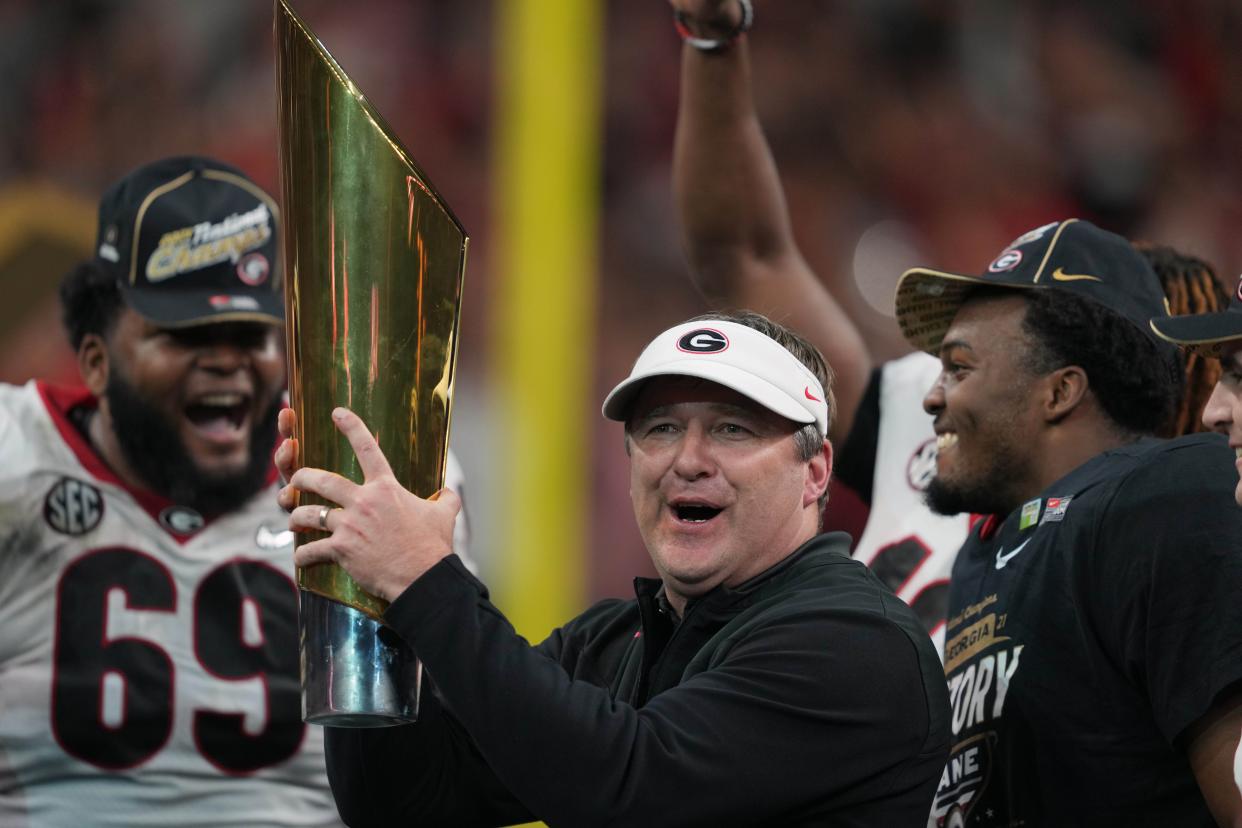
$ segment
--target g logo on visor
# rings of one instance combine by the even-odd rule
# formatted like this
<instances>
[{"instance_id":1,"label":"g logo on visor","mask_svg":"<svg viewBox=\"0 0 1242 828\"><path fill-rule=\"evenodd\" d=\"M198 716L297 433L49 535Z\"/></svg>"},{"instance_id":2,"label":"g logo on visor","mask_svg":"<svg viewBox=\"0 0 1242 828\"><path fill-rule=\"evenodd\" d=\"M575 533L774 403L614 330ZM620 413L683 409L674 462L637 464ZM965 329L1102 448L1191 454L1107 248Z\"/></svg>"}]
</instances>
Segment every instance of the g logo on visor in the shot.
<instances>
[{"instance_id":1,"label":"g logo on visor","mask_svg":"<svg viewBox=\"0 0 1242 828\"><path fill-rule=\"evenodd\" d=\"M680 351L699 354L716 353L726 350L729 346L729 340L724 334L717 330L708 328L702 328L688 332L677 341L677 347Z\"/></svg>"}]
</instances>

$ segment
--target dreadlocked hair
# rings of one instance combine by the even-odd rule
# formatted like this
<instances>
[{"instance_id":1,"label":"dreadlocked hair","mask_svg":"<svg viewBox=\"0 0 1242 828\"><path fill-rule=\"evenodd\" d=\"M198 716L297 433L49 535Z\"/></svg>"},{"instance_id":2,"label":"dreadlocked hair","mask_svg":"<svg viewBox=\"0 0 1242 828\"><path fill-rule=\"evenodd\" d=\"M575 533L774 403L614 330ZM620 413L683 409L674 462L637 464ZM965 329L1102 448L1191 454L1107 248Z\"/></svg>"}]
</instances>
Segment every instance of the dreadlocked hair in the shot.
<instances>
[{"instance_id":1,"label":"dreadlocked hair","mask_svg":"<svg viewBox=\"0 0 1242 828\"><path fill-rule=\"evenodd\" d=\"M1145 257L1158 276L1167 299L1170 313L1174 315L1209 313L1222 311L1227 307L1229 299L1211 265L1203 260L1167 246L1136 242L1133 247ZM1175 437L1204 430L1201 420L1201 413L1220 375L1220 363L1216 361L1184 349L1181 353L1185 379L1185 392L1181 402L1167 423L1157 432L1160 437Z\"/></svg>"}]
</instances>

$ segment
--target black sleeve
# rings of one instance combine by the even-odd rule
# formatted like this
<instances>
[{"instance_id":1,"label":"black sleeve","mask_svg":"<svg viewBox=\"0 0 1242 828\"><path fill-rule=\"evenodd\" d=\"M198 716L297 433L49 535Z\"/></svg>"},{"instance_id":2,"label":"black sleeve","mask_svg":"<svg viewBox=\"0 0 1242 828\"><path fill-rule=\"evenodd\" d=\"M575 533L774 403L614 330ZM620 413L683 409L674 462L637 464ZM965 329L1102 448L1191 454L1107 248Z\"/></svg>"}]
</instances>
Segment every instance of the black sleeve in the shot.
<instances>
[{"instance_id":1,"label":"black sleeve","mask_svg":"<svg viewBox=\"0 0 1242 828\"><path fill-rule=\"evenodd\" d=\"M880 365L872 371L864 394L856 409L850 432L834 458L834 476L852 489L867 506L871 507L880 418L880 390L884 365Z\"/></svg>"},{"instance_id":2,"label":"black sleeve","mask_svg":"<svg viewBox=\"0 0 1242 828\"><path fill-rule=\"evenodd\" d=\"M385 620L409 641L437 682L445 702L503 788L538 818L552 825L663 825L760 824L827 796L863 796L867 782L925 749L929 736L928 704L911 704L912 688L926 687L914 642L881 614L814 607L793 611L747 630L720 661L637 709L614 700L605 688L572 679L560 664L524 642L486 598L481 586L457 563L447 559L410 586L390 607ZM370 806L393 825L418 819L437 824L394 774L381 790L369 787ZM398 767L419 751L396 740L376 745L372 763ZM334 775L343 771L338 756L330 766ZM334 779L334 791L354 795ZM943 745L937 745L935 761L943 761Z\"/></svg>"},{"instance_id":3,"label":"black sleeve","mask_svg":"<svg viewBox=\"0 0 1242 828\"><path fill-rule=\"evenodd\" d=\"M331 789L342 819L352 828L389 828L396 813L422 824L442 826L488 826L531 822L536 819L501 783L469 735L444 704L425 665L417 722L408 725L380 728L325 728L326 765ZM558 629L531 651L555 664L564 648L564 632ZM459 556L448 556L453 565L474 581ZM487 588L475 581L485 598Z\"/></svg>"},{"instance_id":4,"label":"black sleeve","mask_svg":"<svg viewBox=\"0 0 1242 828\"><path fill-rule=\"evenodd\" d=\"M407 725L371 729L325 727L327 770L332 792L343 821L352 828L387 828L394 825L393 814L400 814L414 824L445 826L484 826L530 822L535 818L505 790L464 730L444 708L434 692L427 692L426 677L417 722Z\"/></svg>"},{"instance_id":5,"label":"black sleeve","mask_svg":"<svg viewBox=\"0 0 1242 828\"><path fill-rule=\"evenodd\" d=\"M1234 466L1235 455L1221 438L1199 435L1168 451L1167 462L1148 465L1127 476L1099 521L1096 538L1111 551L1104 559L1118 580L1101 595L1115 622L1113 633L1119 640L1126 671L1140 682L1150 699L1156 723L1170 744L1179 744L1186 731L1219 701L1242 688L1242 510L1233 499L1238 476Z\"/></svg>"}]
</instances>

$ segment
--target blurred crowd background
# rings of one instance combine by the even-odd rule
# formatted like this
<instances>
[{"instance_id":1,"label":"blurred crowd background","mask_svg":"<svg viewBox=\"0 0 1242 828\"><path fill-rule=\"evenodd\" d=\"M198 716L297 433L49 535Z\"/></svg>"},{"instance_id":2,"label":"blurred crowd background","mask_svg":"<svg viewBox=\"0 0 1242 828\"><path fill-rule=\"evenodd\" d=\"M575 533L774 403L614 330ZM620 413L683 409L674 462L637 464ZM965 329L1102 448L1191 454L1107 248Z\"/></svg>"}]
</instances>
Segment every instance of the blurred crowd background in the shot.
<instances>
[{"instance_id":1,"label":"blurred crowd background","mask_svg":"<svg viewBox=\"0 0 1242 828\"><path fill-rule=\"evenodd\" d=\"M759 0L751 42L759 110L785 180L799 242L812 265L849 309L878 358L905 352L891 315L891 294L901 271L915 263L977 272L1013 237L1044 222L1076 214L1135 239L1164 242L1208 259L1229 286L1242 270L1242 7L1234 0L1100 0L953 2L930 0ZM54 288L69 264L91 250L97 194L114 178L154 157L190 152L214 155L244 168L274 194L278 186L271 3L257 0L0 0L0 379L17 383L35 375L71 382L77 372L59 329ZM505 263L495 249L496 124L501 103L499 3L476 0L300 0L295 4L359 87L386 116L472 235L453 441L467 473L475 546L486 576L506 553L506 526L494 517L523 472L505 466L506 443L524 437L503 432L505 402L496 397L492 307ZM581 457L580 481L589 492L580 584L570 603L626 593L631 576L650 569L629 512L620 427L598 419L598 403L651 335L705 307L685 276L668 178L681 50L664 0L606 0L597 30L568 33L593 46L600 79L597 266L580 277L593 283L593 394L581 403L591 449ZM500 605L509 600L502 579L492 587Z\"/></svg>"}]
</instances>

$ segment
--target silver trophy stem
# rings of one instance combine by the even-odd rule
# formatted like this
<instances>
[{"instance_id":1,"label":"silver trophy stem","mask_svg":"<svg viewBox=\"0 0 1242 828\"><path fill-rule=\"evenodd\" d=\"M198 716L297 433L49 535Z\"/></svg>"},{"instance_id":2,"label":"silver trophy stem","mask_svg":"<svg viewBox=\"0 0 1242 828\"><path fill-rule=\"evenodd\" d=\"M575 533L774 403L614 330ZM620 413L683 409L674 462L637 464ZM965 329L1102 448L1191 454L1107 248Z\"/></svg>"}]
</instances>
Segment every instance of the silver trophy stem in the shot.
<instances>
[{"instance_id":1,"label":"silver trophy stem","mask_svg":"<svg viewBox=\"0 0 1242 828\"><path fill-rule=\"evenodd\" d=\"M416 721L422 677L421 665L407 644L394 632L358 610L308 591L300 590L299 632L303 695L303 717L306 722L327 726L361 728L394 726Z\"/></svg>"}]
</instances>

